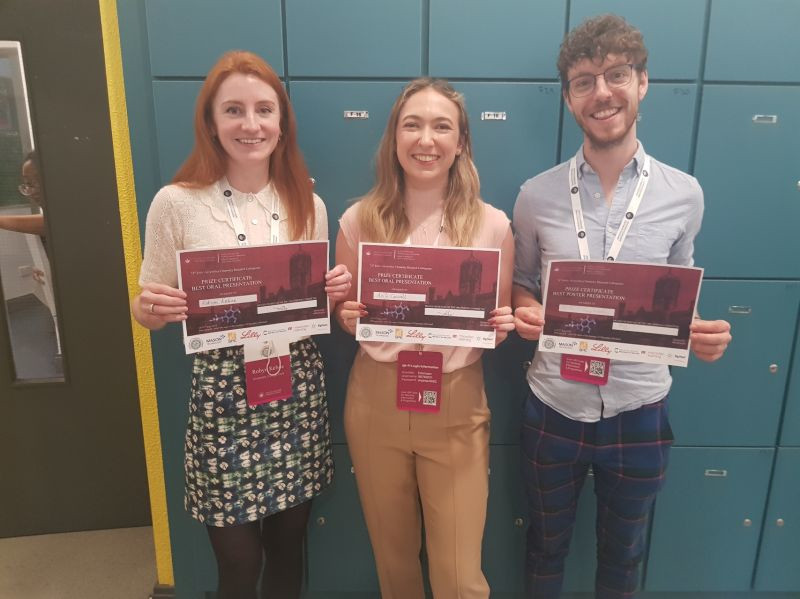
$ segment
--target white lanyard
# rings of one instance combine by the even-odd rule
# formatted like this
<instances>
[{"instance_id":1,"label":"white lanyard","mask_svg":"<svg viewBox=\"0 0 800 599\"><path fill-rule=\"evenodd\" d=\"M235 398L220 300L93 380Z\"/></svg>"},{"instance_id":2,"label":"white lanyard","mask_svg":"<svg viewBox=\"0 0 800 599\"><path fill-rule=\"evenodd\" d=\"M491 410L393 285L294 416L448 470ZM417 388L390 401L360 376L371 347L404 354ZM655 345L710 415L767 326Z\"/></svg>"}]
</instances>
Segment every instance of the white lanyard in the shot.
<instances>
[{"instance_id":1,"label":"white lanyard","mask_svg":"<svg viewBox=\"0 0 800 599\"><path fill-rule=\"evenodd\" d=\"M635 189L608 253L605 260L612 261L616 260L629 231L646 189L649 180L650 156L645 156L642 172L638 178ZM591 260L590 253L578 184L576 159L573 155L569 164L569 186L573 217L581 260Z\"/></svg>"},{"instance_id":2,"label":"white lanyard","mask_svg":"<svg viewBox=\"0 0 800 599\"><path fill-rule=\"evenodd\" d=\"M237 241L240 246L248 246L247 236L238 210L231 196L232 192L226 189L223 193L226 203L228 214L230 218L236 235ZM273 195L271 217L269 223L271 243L279 243L280 218L279 213L275 210L276 204L276 199Z\"/></svg>"},{"instance_id":3,"label":"white lanyard","mask_svg":"<svg viewBox=\"0 0 800 599\"><path fill-rule=\"evenodd\" d=\"M443 210L440 223L436 237L431 245L434 246L438 246L438 242L444 227L445 218L445 214ZM411 235L410 231L408 236L404 242L404 245L411 245Z\"/></svg>"}]
</instances>

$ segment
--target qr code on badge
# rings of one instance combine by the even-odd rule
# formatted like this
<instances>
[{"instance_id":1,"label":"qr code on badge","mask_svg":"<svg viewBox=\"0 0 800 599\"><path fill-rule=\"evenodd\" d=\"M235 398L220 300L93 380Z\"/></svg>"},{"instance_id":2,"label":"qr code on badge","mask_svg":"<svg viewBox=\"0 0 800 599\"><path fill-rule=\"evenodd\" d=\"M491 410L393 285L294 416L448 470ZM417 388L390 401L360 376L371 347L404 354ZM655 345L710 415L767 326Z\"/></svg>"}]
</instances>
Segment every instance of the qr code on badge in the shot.
<instances>
[{"instance_id":1,"label":"qr code on badge","mask_svg":"<svg viewBox=\"0 0 800 599\"><path fill-rule=\"evenodd\" d=\"M589 375L599 377L604 377L606 370L606 365L604 361L598 360L589 360Z\"/></svg>"},{"instance_id":2,"label":"qr code on badge","mask_svg":"<svg viewBox=\"0 0 800 599\"><path fill-rule=\"evenodd\" d=\"M435 406L437 402L437 391L423 391L422 404L426 406Z\"/></svg>"}]
</instances>

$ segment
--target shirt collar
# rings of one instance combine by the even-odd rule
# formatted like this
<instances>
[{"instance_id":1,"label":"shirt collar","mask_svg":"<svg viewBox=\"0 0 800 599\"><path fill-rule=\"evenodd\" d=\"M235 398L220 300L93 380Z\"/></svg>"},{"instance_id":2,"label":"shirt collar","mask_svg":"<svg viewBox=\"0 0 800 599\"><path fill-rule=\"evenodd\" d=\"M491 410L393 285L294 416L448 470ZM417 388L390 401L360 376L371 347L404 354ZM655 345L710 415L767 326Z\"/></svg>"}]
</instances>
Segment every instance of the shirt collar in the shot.
<instances>
[{"instance_id":1,"label":"shirt collar","mask_svg":"<svg viewBox=\"0 0 800 599\"><path fill-rule=\"evenodd\" d=\"M624 171L633 168L638 176L640 175L644 165L644 161L646 154L642 143L637 139L638 144L636 152L630 162L625 167ZM576 163L579 176L582 177L585 172L594 173L594 171L584 157L583 143L576 154Z\"/></svg>"},{"instance_id":2,"label":"shirt collar","mask_svg":"<svg viewBox=\"0 0 800 599\"><path fill-rule=\"evenodd\" d=\"M233 199L240 198L245 199L253 195L263 209L271 215L274 211L278 214L281 221L288 219L288 215L283 207L271 180L266 186L256 193L246 193L239 191L232 186L224 175L218 182L220 193L226 189L231 189Z\"/></svg>"}]
</instances>

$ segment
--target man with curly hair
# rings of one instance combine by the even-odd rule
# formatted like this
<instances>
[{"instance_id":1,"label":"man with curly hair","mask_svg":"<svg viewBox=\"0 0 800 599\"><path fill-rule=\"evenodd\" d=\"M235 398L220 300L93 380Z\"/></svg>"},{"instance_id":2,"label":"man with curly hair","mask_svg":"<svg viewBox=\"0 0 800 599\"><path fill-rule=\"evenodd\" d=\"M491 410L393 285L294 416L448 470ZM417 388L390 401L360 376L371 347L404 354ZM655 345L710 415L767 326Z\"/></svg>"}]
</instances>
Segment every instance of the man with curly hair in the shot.
<instances>
[{"instance_id":1,"label":"man with curly hair","mask_svg":"<svg viewBox=\"0 0 800 599\"><path fill-rule=\"evenodd\" d=\"M602 15L584 22L565 36L558 60L564 101L584 134L583 145L573 158L523 183L514 210L515 245L514 301L516 330L525 339L538 340L543 324L540 278L551 259L605 259L662 264L693 265L694 238L700 229L704 196L696 179L647 155L636 134L638 109L648 90L647 53L641 32L616 15ZM526 587L529 598L543 599L559 597L580 491L591 467L597 501L597 547L596 598L632 598L638 583L638 568L644 553L647 521L655 496L663 483L672 436L665 408L671 380L667 366L610 360L595 381L588 382L563 367L564 354L537 352L526 376L530 389L524 408L521 443L523 471L531 521L527 534ZM729 323L695 318L691 326L691 348L698 358L711 362L721 357L731 339ZM644 178L648 182L637 210L631 201ZM622 245L612 243L627 228Z\"/></svg>"}]
</instances>

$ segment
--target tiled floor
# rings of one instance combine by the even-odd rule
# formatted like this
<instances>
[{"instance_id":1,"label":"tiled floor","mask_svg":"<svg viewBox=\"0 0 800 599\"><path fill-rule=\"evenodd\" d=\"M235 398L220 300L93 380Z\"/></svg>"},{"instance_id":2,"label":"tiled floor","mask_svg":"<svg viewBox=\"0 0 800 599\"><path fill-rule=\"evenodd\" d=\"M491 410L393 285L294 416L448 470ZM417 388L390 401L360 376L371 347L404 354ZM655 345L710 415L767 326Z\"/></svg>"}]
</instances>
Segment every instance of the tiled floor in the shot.
<instances>
[{"instance_id":1,"label":"tiled floor","mask_svg":"<svg viewBox=\"0 0 800 599\"><path fill-rule=\"evenodd\" d=\"M156 576L152 528L143 527L0 539L0 599L147 599L155 586Z\"/></svg>"}]
</instances>

